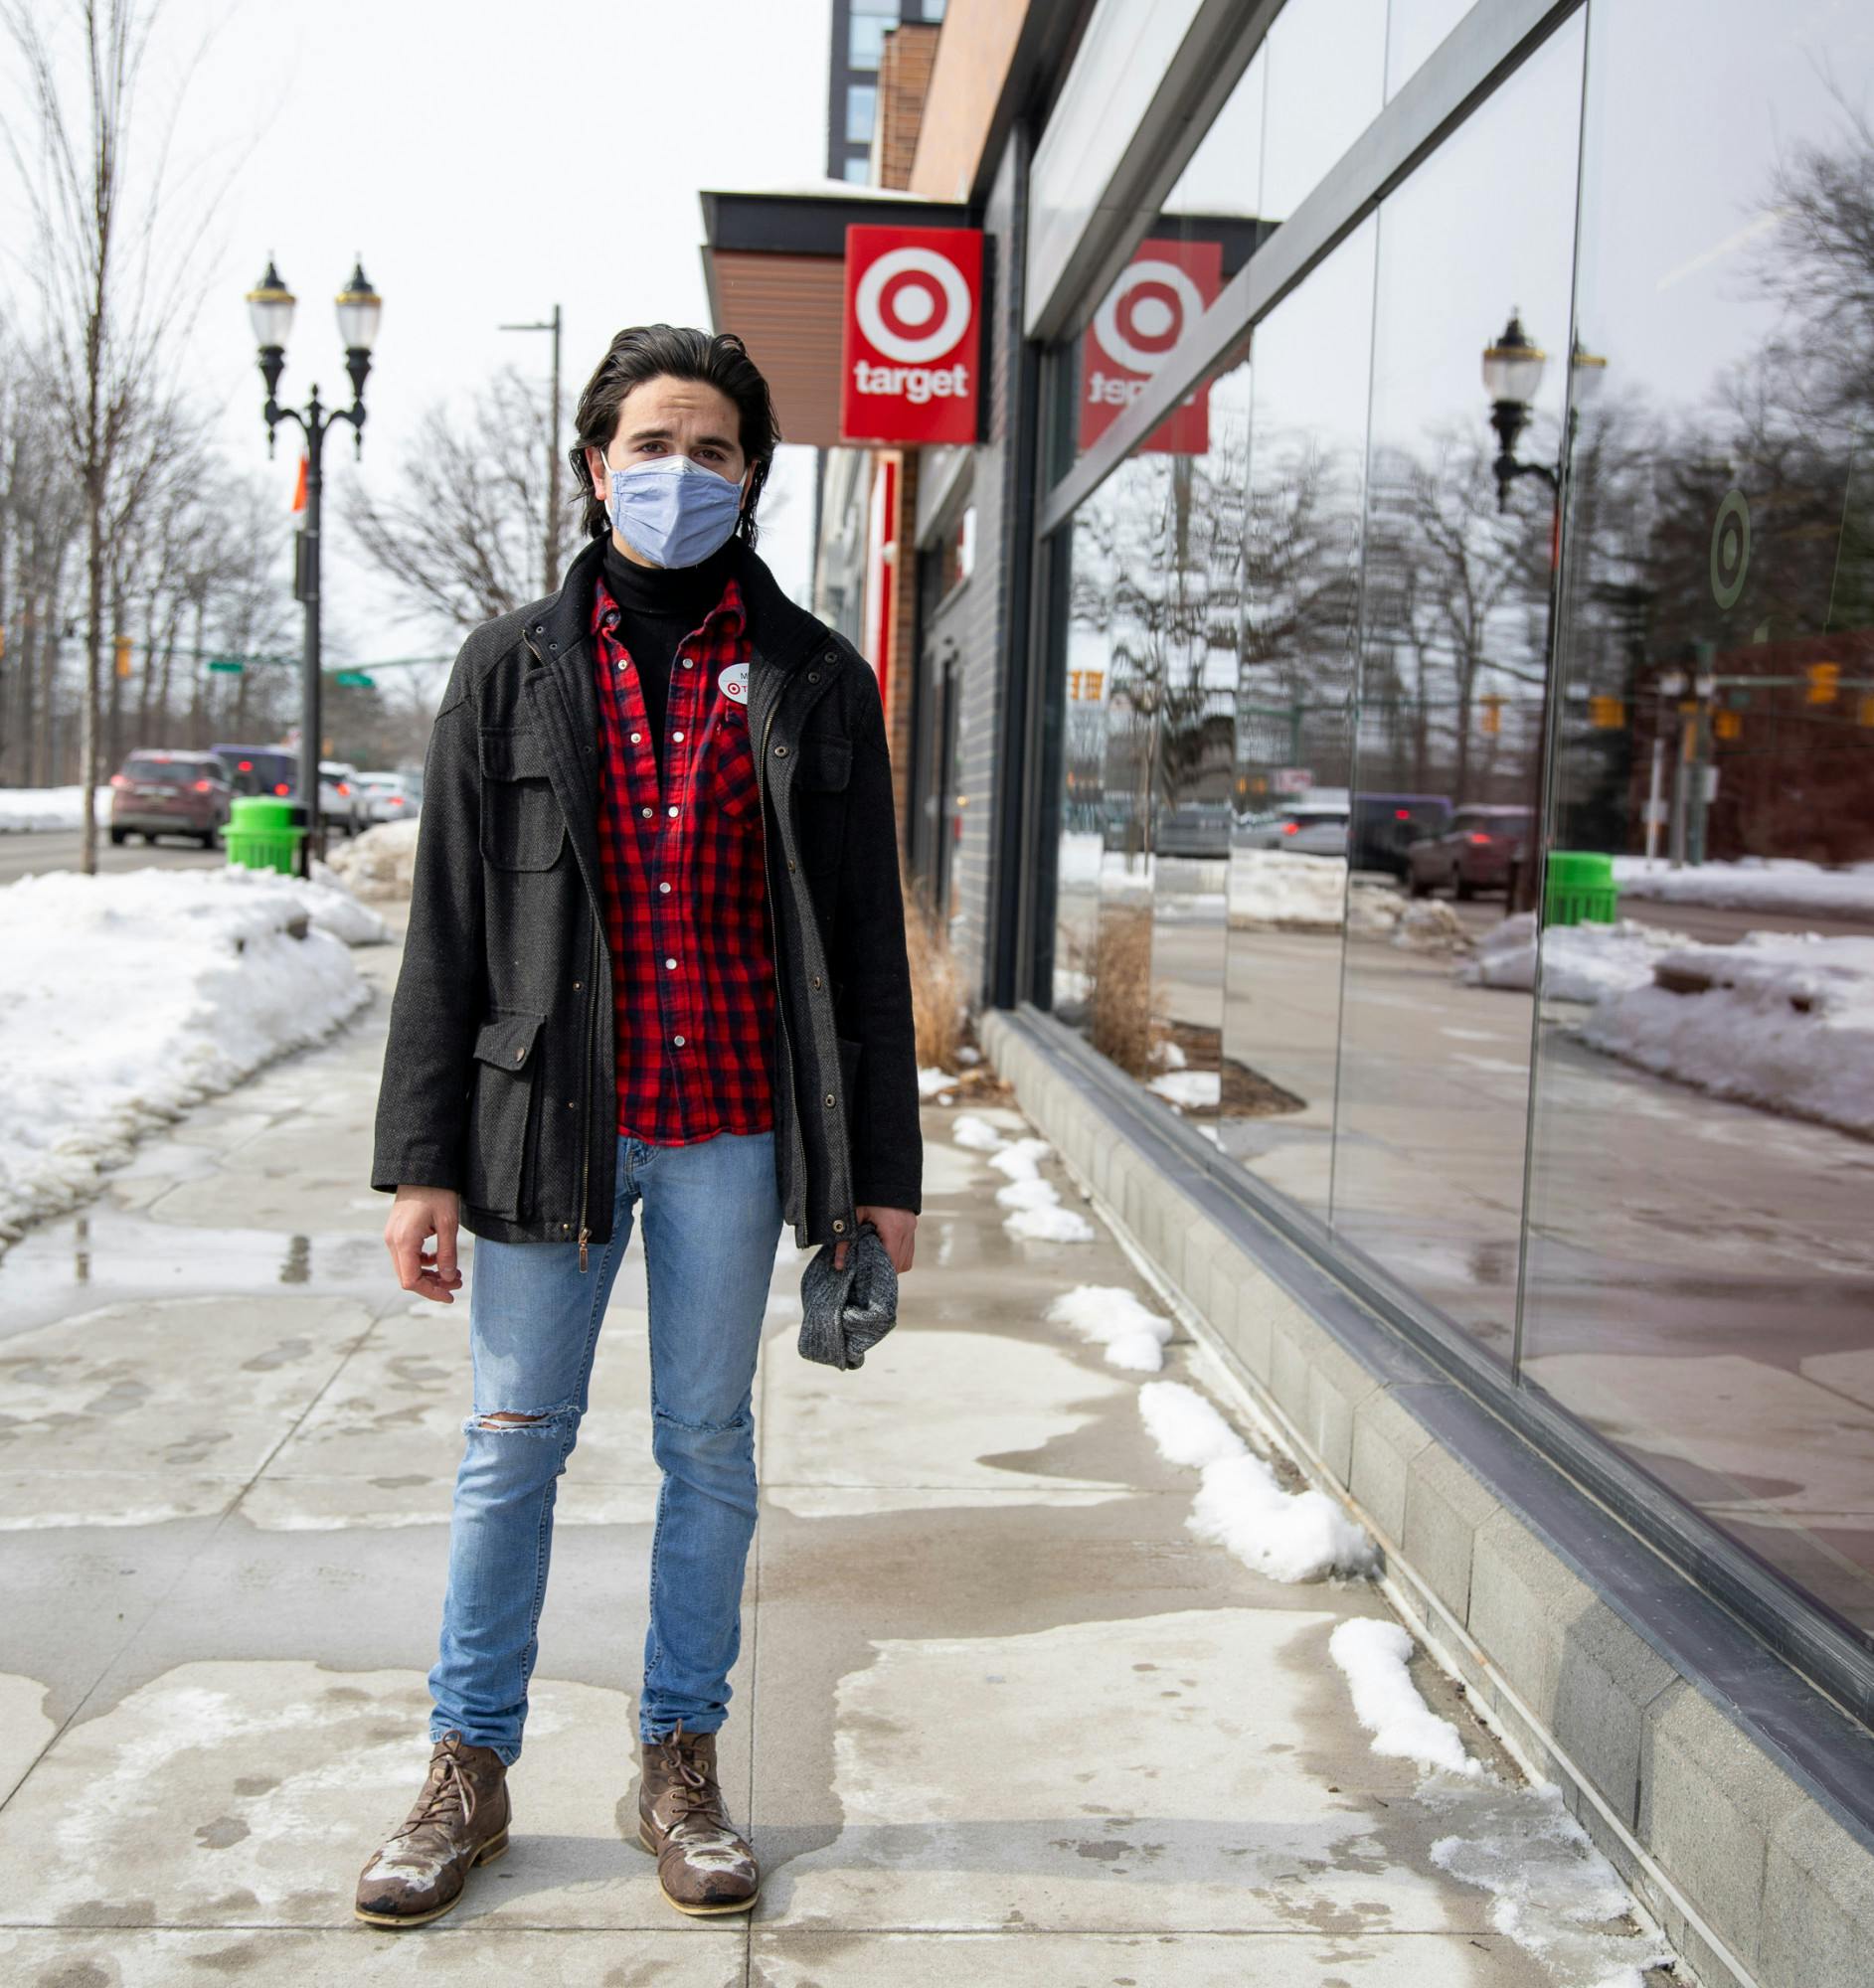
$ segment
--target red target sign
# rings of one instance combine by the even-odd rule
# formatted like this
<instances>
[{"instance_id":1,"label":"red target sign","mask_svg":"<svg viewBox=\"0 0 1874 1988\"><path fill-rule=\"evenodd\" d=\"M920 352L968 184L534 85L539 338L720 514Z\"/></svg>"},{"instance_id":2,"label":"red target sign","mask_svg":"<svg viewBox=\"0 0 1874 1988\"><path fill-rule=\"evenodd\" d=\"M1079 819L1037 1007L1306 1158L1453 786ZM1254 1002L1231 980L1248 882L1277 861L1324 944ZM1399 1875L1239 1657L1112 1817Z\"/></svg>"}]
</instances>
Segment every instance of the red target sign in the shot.
<instances>
[{"instance_id":1,"label":"red target sign","mask_svg":"<svg viewBox=\"0 0 1874 1988\"><path fill-rule=\"evenodd\" d=\"M970 443L976 439L982 241L980 231L854 226L847 229L841 435L846 441Z\"/></svg>"},{"instance_id":2,"label":"red target sign","mask_svg":"<svg viewBox=\"0 0 1874 1988\"><path fill-rule=\"evenodd\" d=\"M1222 248L1218 243L1145 240L1105 298L1083 337L1079 448L1084 452L1138 396L1187 329L1215 299L1221 287ZM1196 454L1208 450L1208 388L1200 386L1141 445L1144 450Z\"/></svg>"}]
</instances>

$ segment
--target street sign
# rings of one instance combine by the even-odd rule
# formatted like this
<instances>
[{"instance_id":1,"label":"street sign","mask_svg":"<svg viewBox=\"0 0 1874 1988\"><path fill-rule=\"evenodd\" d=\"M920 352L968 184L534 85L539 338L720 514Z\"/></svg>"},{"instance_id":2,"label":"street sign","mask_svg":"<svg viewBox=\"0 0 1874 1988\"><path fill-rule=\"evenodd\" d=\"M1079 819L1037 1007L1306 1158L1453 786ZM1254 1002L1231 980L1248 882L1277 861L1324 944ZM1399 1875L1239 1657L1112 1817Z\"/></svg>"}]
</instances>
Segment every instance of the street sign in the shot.
<instances>
[{"instance_id":1,"label":"street sign","mask_svg":"<svg viewBox=\"0 0 1874 1988\"><path fill-rule=\"evenodd\" d=\"M971 444L977 437L979 321L982 285L982 236L980 230L852 226L846 232L841 437L848 441Z\"/></svg>"},{"instance_id":2,"label":"street sign","mask_svg":"<svg viewBox=\"0 0 1874 1988\"><path fill-rule=\"evenodd\" d=\"M1272 783L1274 791L1286 794L1301 794L1311 791L1313 777L1311 769L1304 767L1282 767L1275 770Z\"/></svg>"},{"instance_id":3,"label":"street sign","mask_svg":"<svg viewBox=\"0 0 1874 1988\"><path fill-rule=\"evenodd\" d=\"M369 688L373 686L373 679L367 672L360 670L341 670L336 673L335 681L339 686L362 688Z\"/></svg>"},{"instance_id":4,"label":"street sign","mask_svg":"<svg viewBox=\"0 0 1874 1988\"><path fill-rule=\"evenodd\" d=\"M1146 240L1114 281L1083 336L1078 445L1084 453L1145 388L1184 333L1214 301L1222 286L1222 248L1219 243ZM1141 450L1196 455L1209 449L1208 385L1201 385L1140 444Z\"/></svg>"},{"instance_id":5,"label":"street sign","mask_svg":"<svg viewBox=\"0 0 1874 1988\"><path fill-rule=\"evenodd\" d=\"M207 669L212 673L225 673L236 674L243 673L246 665L238 658L219 657L210 659L207 664Z\"/></svg>"}]
</instances>

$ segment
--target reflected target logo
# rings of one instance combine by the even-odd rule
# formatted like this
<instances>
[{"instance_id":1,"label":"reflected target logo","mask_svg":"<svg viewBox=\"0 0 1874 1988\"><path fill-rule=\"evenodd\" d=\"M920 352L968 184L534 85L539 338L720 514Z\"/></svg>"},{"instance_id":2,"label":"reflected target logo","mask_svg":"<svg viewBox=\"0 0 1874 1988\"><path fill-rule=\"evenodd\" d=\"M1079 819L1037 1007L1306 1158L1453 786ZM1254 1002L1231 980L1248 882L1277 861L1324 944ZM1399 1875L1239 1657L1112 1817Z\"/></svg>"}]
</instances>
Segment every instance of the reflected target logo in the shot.
<instances>
[{"instance_id":1,"label":"reflected target logo","mask_svg":"<svg viewBox=\"0 0 1874 1988\"><path fill-rule=\"evenodd\" d=\"M1134 372L1149 376L1157 371L1188 325L1201 316L1206 302L1192 278L1172 262L1154 257L1129 264L1095 315L1095 331L1101 345L1110 358Z\"/></svg>"},{"instance_id":2,"label":"reflected target logo","mask_svg":"<svg viewBox=\"0 0 1874 1988\"><path fill-rule=\"evenodd\" d=\"M1097 310L1082 340L1082 382L1079 447L1085 451L1149 385L1179 341L1216 298L1222 286L1222 246L1215 242L1143 241ZM1208 449L1208 388L1199 386L1140 445L1147 451L1196 454Z\"/></svg>"},{"instance_id":3,"label":"reflected target logo","mask_svg":"<svg viewBox=\"0 0 1874 1988\"><path fill-rule=\"evenodd\" d=\"M965 335L974 316L970 288L955 264L941 254L920 248L906 248L891 251L872 263L856 288L855 311L864 336L880 353L905 365L922 365L949 352Z\"/></svg>"}]
</instances>

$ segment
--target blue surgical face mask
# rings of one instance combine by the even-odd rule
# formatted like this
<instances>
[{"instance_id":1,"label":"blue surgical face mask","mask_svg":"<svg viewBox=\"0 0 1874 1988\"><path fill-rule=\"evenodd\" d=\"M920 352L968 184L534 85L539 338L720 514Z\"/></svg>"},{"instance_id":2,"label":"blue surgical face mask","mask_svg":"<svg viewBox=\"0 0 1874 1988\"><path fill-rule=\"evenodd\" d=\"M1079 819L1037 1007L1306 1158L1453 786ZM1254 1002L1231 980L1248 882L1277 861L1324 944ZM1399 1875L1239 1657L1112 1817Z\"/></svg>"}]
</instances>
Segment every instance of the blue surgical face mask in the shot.
<instances>
[{"instance_id":1,"label":"blue surgical face mask","mask_svg":"<svg viewBox=\"0 0 1874 1988\"><path fill-rule=\"evenodd\" d=\"M615 530L637 553L662 568L687 568L706 560L726 543L735 529L742 502L742 485L680 453L648 458L610 473L609 517Z\"/></svg>"}]
</instances>

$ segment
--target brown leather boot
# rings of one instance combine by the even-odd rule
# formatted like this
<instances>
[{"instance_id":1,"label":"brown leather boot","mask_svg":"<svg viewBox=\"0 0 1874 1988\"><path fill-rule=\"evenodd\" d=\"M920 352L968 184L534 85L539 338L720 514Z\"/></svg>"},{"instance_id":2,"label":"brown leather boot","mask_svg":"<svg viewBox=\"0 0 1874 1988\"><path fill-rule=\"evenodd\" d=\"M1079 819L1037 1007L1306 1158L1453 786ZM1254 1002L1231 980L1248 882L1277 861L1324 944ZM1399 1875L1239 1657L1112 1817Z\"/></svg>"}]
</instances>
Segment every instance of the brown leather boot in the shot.
<instances>
[{"instance_id":1,"label":"brown leather boot","mask_svg":"<svg viewBox=\"0 0 1874 1988\"><path fill-rule=\"evenodd\" d=\"M492 1749L467 1743L453 1731L435 1744L424 1790L403 1825L384 1843L361 1873L356 1895L355 1917L375 1925L401 1928L426 1923L449 1911L460 1899L469 1870L499 1857L508 1847L511 1814L503 1762Z\"/></svg>"},{"instance_id":2,"label":"brown leather boot","mask_svg":"<svg viewBox=\"0 0 1874 1988\"><path fill-rule=\"evenodd\" d=\"M660 1740L640 1741L639 1842L657 1858L660 1887L668 1902L687 1914L712 1914L747 1910L754 1905L762 1879L752 1846L732 1826L717 1778L715 1732L685 1735L680 1721L674 1732Z\"/></svg>"}]
</instances>

